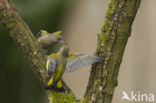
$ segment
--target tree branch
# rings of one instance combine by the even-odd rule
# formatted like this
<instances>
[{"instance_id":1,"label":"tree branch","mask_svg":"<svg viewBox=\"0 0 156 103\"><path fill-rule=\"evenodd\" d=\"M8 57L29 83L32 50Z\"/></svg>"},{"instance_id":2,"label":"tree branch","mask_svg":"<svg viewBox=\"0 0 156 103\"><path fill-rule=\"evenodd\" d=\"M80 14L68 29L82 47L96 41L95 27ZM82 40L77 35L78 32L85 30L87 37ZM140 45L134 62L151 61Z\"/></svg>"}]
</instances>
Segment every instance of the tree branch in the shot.
<instances>
[{"instance_id":1,"label":"tree branch","mask_svg":"<svg viewBox=\"0 0 156 103\"><path fill-rule=\"evenodd\" d=\"M102 26L100 34L98 36L98 42L96 54L100 55L100 56L104 57L104 61L101 63L97 63L92 66L91 72L87 89L85 96L87 103L111 103L114 92L114 90L118 83L117 79L119 71L120 63L121 63L125 47L127 43L127 41L131 33L131 27L137 11L140 5L141 0L111 0L109 7L107 11L103 26Z\"/></svg>"},{"instance_id":2,"label":"tree branch","mask_svg":"<svg viewBox=\"0 0 156 103\"><path fill-rule=\"evenodd\" d=\"M46 78L45 79L46 73L46 68L45 68L47 56L44 54L40 48L39 44L28 26L25 23L18 14L15 9L8 0L0 0L0 21L4 27L8 30L10 35L17 45L20 50L21 50L27 61L30 65L31 66L33 71L36 75L39 80L40 80L42 85L44 85ZM75 102L77 101L74 95L71 91L65 84L63 81L64 86L66 91L63 93L48 91L48 93L49 103L56 103L56 101L63 101L59 103L62 103L69 101L73 101Z\"/></svg>"},{"instance_id":3,"label":"tree branch","mask_svg":"<svg viewBox=\"0 0 156 103\"><path fill-rule=\"evenodd\" d=\"M139 7L140 3L141 0L111 0L108 10L106 14L105 20L101 30L101 32L98 36L98 44L96 54L101 55L99 56L104 57L104 61L101 63L94 64L92 67L91 73L86 93L85 94L85 98L80 101L82 103L111 103L114 90L117 85L117 78L121 61L122 61L122 58L127 41L131 33L131 27L137 11ZM41 82L41 84L44 84L45 80L46 68L45 70L46 58L48 58L44 54L40 48L38 43L33 35L33 34L29 28L24 22L18 14L14 8L8 0L0 0L0 20L4 27L9 31L10 35L13 39L19 48L22 52L29 64L31 65L32 69L38 78ZM49 102L52 103L76 103L78 102L73 94L69 89L70 88L66 87L67 88L65 93L61 93L52 91L48 91Z\"/></svg>"},{"instance_id":4,"label":"tree branch","mask_svg":"<svg viewBox=\"0 0 156 103\"><path fill-rule=\"evenodd\" d=\"M22 52L28 62L31 66L33 70L36 75L43 85L45 78L46 68L45 70L46 57L42 52L40 49L38 44L33 34L29 28L21 18L16 11L9 1L5 0L0 0L0 20L3 26L8 30L10 35L13 39L19 48Z\"/></svg>"}]
</instances>

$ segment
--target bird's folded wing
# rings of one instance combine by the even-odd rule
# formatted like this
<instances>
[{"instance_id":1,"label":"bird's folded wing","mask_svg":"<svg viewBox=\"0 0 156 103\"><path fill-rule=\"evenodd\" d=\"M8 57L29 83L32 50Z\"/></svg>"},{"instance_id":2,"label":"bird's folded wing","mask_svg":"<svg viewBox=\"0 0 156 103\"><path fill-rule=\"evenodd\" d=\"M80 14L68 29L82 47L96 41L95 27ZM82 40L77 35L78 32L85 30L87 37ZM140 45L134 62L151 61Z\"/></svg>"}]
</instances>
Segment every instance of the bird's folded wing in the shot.
<instances>
[{"instance_id":1,"label":"bird's folded wing","mask_svg":"<svg viewBox=\"0 0 156 103\"><path fill-rule=\"evenodd\" d=\"M67 72L73 72L78 69L84 66L90 65L94 63L99 62L103 60L101 57L93 55L81 54L73 54L69 55L69 57L67 58L67 62L66 67Z\"/></svg>"},{"instance_id":2,"label":"bird's folded wing","mask_svg":"<svg viewBox=\"0 0 156 103\"><path fill-rule=\"evenodd\" d=\"M47 64L46 66L48 75L50 75L50 73L55 71L56 66L56 62L55 59L51 58L53 57L48 57Z\"/></svg>"}]
</instances>

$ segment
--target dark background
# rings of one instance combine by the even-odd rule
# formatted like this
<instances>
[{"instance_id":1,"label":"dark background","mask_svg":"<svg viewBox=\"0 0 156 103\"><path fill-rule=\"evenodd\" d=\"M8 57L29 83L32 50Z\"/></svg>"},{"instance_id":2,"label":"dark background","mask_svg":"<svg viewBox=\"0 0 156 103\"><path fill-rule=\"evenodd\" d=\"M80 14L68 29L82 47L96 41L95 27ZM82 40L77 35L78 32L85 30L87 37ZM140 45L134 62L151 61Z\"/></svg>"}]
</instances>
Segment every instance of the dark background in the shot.
<instances>
[{"instance_id":1,"label":"dark background","mask_svg":"<svg viewBox=\"0 0 156 103\"><path fill-rule=\"evenodd\" d=\"M47 99L44 91L41 87L39 82L34 75L26 61L19 50L18 49L6 30L0 24L0 103L42 103ZM40 30L46 30L49 32L54 32L61 29L59 26L63 17L64 17L64 12L67 11L70 6L69 0L12 0L11 2L13 3L16 9L20 15L29 26L34 34L35 34Z\"/></svg>"}]
</instances>

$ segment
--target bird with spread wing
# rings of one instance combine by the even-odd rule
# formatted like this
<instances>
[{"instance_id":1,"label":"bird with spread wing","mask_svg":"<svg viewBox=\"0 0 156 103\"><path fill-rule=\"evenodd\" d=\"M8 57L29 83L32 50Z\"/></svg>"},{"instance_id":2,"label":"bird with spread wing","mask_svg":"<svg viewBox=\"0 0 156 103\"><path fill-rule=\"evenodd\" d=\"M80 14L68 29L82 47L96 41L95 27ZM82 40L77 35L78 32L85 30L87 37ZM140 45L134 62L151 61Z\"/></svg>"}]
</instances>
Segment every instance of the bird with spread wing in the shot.
<instances>
[{"instance_id":1,"label":"bird with spread wing","mask_svg":"<svg viewBox=\"0 0 156 103\"><path fill-rule=\"evenodd\" d=\"M70 73L75 71L84 66L90 65L97 62L101 62L103 59L100 57L95 55L81 54L77 53L71 54L69 54L69 47L67 43L65 42L64 41L62 36L58 34L62 33L60 31L56 32L55 32L51 34L44 30L42 30L38 33L41 35L38 39L38 41L40 45L43 49L45 49L51 45L56 42L60 43L62 45L60 49L57 53L52 53L48 56L46 65L47 71L46 81L45 85L45 89L60 90L64 87L62 85L61 78L62 76L65 71L70 72Z\"/></svg>"},{"instance_id":2,"label":"bird with spread wing","mask_svg":"<svg viewBox=\"0 0 156 103\"><path fill-rule=\"evenodd\" d=\"M81 54L77 53L71 54L69 56L68 52L69 54L69 47L67 43L63 43L63 45L57 53L53 53L48 56L47 65L46 63L47 73L47 82L45 88L47 89L62 88L62 85L61 78L64 72L64 71L71 72L69 73L73 72L78 69L84 66L90 65L97 62L101 62L103 59L100 57L95 55Z\"/></svg>"}]
</instances>

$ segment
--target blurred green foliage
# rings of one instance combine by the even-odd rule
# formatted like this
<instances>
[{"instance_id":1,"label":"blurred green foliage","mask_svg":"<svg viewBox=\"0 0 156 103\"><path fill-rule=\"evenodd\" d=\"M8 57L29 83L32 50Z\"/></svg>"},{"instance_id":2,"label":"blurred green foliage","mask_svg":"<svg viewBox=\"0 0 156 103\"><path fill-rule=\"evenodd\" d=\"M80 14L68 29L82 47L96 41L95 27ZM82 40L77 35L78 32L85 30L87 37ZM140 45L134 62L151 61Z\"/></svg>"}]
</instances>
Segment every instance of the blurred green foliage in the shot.
<instances>
[{"instance_id":1,"label":"blurred green foliage","mask_svg":"<svg viewBox=\"0 0 156 103\"><path fill-rule=\"evenodd\" d=\"M47 99L45 95L46 94L42 87L41 87L39 82L34 75L22 54L18 49L13 41L9 36L8 32L0 25L0 92L1 90L0 97L0 103L44 103ZM48 31L49 32L53 32L59 30L60 30L59 24L61 23L61 19L63 18L64 14L70 0L12 0L11 2L13 3L16 9L20 15L29 26L34 34L36 34L39 30L43 29Z\"/></svg>"}]
</instances>

